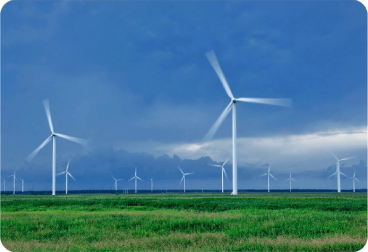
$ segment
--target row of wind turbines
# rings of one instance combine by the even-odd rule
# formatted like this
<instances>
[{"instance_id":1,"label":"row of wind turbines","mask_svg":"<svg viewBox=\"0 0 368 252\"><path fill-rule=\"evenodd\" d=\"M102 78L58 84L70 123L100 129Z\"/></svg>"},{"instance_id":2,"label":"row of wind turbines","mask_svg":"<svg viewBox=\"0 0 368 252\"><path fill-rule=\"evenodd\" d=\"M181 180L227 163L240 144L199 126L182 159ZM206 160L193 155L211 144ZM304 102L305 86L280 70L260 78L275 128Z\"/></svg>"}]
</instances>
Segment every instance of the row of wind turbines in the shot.
<instances>
[{"instance_id":1,"label":"row of wind turbines","mask_svg":"<svg viewBox=\"0 0 368 252\"><path fill-rule=\"evenodd\" d=\"M236 98L234 97L220 66L214 52L212 51L206 53L206 56L218 77L230 99L230 103L228 104L204 137L202 141L210 141L214 136L218 129L229 113L232 109L232 189L232 195L237 195L238 193L237 163L236 124L236 106L237 102L246 102L280 106L287 107L291 107L292 103L291 99L260 98L250 98L246 97ZM48 100L43 100L44 105L51 133L51 135L27 157L27 161L31 161L42 148L46 146L48 142L53 141L52 170L52 195L55 195L56 159L56 141L57 137L65 139L82 145L86 145L87 141L82 139L54 132L50 109ZM341 192L340 181L340 174L342 174L339 169L339 164L336 172L338 179L338 192ZM185 176L192 174L190 173L185 173L179 168L183 175L181 182L184 181L184 191L185 189ZM67 170L57 175L66 174L66 181L69 176L74 179L69 172L67 167ZM135 176L130 180L135 179L135 189L137 186L137 179L142 180L137 176L135 171ZM115 182L115 188L117 188L117 179L114 178ZM223 172L227 177L226 173L222 165ZM223 190L223 181L222 183L222 192ZM346 159L341 159L338 162ZM290 178L290 184L292 179Z\"/></svg>"}]
</instances>

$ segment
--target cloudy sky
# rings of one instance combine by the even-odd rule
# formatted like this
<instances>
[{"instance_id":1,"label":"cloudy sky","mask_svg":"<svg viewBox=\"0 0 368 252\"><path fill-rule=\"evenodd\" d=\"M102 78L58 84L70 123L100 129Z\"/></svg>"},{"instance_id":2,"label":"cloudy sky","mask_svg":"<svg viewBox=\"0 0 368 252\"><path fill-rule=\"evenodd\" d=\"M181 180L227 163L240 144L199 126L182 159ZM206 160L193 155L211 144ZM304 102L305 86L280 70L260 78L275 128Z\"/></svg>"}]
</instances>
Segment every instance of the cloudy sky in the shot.
<instances>
[{"instance_id":1,"label":"cloudy sky","mask_svg":"<svg viewBox=\"0 0 368 252\"><path fill-rule=\"evenodd\" d=\"M350 177L354 171L361 182L356 188L366 188L367 162L367 12L363 5L355 1L248 2L230 1L47 1L11 1L4 6L1 13L2 78L1 93L2 176L8 181L6 189L11 190L9 175L16 170L19 177L26 180L26 189L51 190L51 168L52 146L51 142L29 163L25 158L51 134L42 101L48 98L55 132L87 139L89 144L85 147L62 139L57 139L57 173L62 171L71 159L70 172L78 179L70 183L70 189L109 189L113 187L112 175L123 179L119 188L132 188L134 184L126 181L134 175L134 167L138 167L138 175L144 179L139 188L150 188L149 178L155 178L157 188L179 189L181 176L178 165L188 172L196 172L186 180L188 189L221 189L221 171L207 165L222 162L231 156L231 113L226 118L212 141L202 142L204 136L229 102L229 98L205 55L210 49L214 51L235 97L291 98L294 105L290 108L238 102L237 115L239 189L266 188L266 179L258 177L270 166L277 180L273 182L273 188L288 188L286 179L290 170L298 181L296 188L336 189L336 178L326 179L335 169L335 161L330 151L341 158L355 156L342 164L342 171ZM230 180L225 183L226 188L231 189L231 162L225 166ZM57 189L65 188L64 178L57 177ZM342 189L351 188L351 180L342 179Z\"/></svg>"}]
</instances>

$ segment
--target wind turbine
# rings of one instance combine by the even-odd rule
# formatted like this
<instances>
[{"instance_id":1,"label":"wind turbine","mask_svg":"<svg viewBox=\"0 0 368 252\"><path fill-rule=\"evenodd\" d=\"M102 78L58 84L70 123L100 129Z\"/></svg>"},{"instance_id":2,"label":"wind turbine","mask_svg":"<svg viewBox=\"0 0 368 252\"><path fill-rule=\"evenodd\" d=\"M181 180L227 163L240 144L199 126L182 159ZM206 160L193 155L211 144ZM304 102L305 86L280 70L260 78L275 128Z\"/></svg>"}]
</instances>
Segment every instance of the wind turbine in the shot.
<instances>
[{"instance_id":1,"label":"wind turbine","mask_svg":"<svg viewBox=\"0 0 368 252\"><path fill-rule=\"evenodd\" d=\"M55 195L55 190L56 186L55 182L56 172L56 137L60 137L77 143L82 145L86 145L87 141L79 138L73 137L58 133L55 133L54 131L52 122L51 117L50 109L48 100L43 101L48 121L51 132L51 135L38 147L27 157L27 161L30 162L39 151L52 139L53 141L53 146L52 167L52 195Z\"/></svg>"},{"instance_id":2,"label":"wind turbine","mask_svg":"<svg viewBox=\"0 0 368 252\"><path fill-rule=\"evenodd\" d=\"M150 178L151 182L151 192L153 192L153 178Z\"/></svg>"},{"instance_id":3,"label":"wind turbine","mask_svg":"<svg viewBox=\"0 0 368 252\"><path fill-rule=\"evenodd\" d=\"M22 194L24 191L24 179L18 179L22 181Z\"/></svg>"},{"instance_id":4,"label":"wind turbine","mask_svg":"<svg viewBox=\"0 0 368 252\"><path fill-rule=\"evenodd\" d=\"M135 193L137 193L137 179L141 180L142 182L143 180L137 176L137 168L135 168L135 176L128 180L129 181L133 179L135 179Z\"/></svg>"},{"instance_id":5,"label":"wind turbine","mask_svg":"<svg viewBox=\"0 0 368 252\"><path fill-rule=\"evenodd\" d=\"M59 175L65 174L64 173L66 174L66 195L68 192L68 176L70 176L74 181L75 179L68 171L70 160L69 160L65 171L58 174L57 173L57 177Z\"/></svg>"},{"instance_id":6,"label":"wind turbine","mask_svg":"<svg viewBox=\"0 0 368 252\"><path fill-rule=\"evenodd\" d=\"M270 179L269 181L270 176L275 180L276 180L270 172L270 167L272 166L269 166L268 171L267 173L261 175L259 176L263 176L268 175L268 192L270 192Z\"/></svg>"},{"instance_id":7,"label":"wind turbine","mask_svg":"<svg viewBox=\"0 0 368 252\"><path fill-rule=\"evenodd\" d=\"M348 179L353 179L353 192L355 192L355 180L359 182L360 182L355 176L356 171L355 170L353 176Z\"/></svg>"},{"instance_id":8,"label":"wind turbine","mask_svg":"<svg viewBox=\"0 0 368 252\"><path fill-rule=\"evenodd\" d=\"M10 175L10 177L13 177L13 194L15 194L15 181L17 180L16 175L16 170L13 175Z\"/></svg>"},{"instance_id":9,"label":"wind turbine","mask_svg":"<svg viewBox=\"0 0 368 252\"><path fill-rule=\"evenodd\" d=\"M331 152L332 156L333 155L337 162L336 167L336 172L329 176L328 178L329 178L336 174L337 176L337 189L339 194L341 192L340 175L341 174L345 176L346 178L347 176L345 174L340 171L340 161L343 161L348 160L353 158L355 157L351 157L340 159L338 159L336 155L335 155Z\"/></svg>"},{"instance_id":10,"label":"wind turbine","mask_svg":"<svg viewBox=\"0 0 368 252\"><path fill-rule=\"evenodd\" d=\"M184 192L185 194L185 176L187 175L194 174L192 173L184 173L180 167L178 166L179 169L183 175L182 179L181 179L180 183L182 183L184 179Z\"/></svg>"},{"instance_id":11,"label":"wind turbine","mask_svg":"<svg viewBox=\"0 0 368 252\"><path fill-rule=\"evenodd\" d=\"M284 181L288 181L289 179L290 185L290 193L291 191L291 180L295 181L296 182L296 180L294 180L291 176L291 171L290 173L290 177Z\"/></svg>"},{"instance_id":12,"label":"wind turbine","mask_svg":"<svg viewBox=\"0 0 368 252\"><path fill-rule=\"evenodd\" d=\"M115 179L112 175L112 177L115 181L115 182L114 186L115 184L115 189L117 192L117 181L122 180L124 179Z\"/></svg>"},{"instance_id":13,"label":"wind turbine","mask_svg":"<svg viewBox=\"0 0 368 252\"><path fill-rule=\"evenodd\" d=\"M221 114L205 136L203 140L207 141L211 140L221 124L224 120L232 108L232 136L233 158L233 188L232 195L238 195L237 176L237 161L236 138L236 102L246 102L273 105L289 107L291 106L291 99L284 99L262 98L235 98L232 93L218 62L215 53L212 51L206 53L207 58L214 69L222 84L228 96L230 97L231 101Z\"/></svg>"},{"instance_id":14,"label":"wind turbine","mask_svg":"<svg viewBox=\"0 0 368 252\"><path fill-rule=\"evenodd\" d=\"M222 172L222 194L224 191L224 177L223 179L224 173L227 179L228 179L224 166L228 161L230 159L228 159L221 165L216 165L212 164L209 166L220 167L222 168L221 174Z\"/></svg>"},{"instance_id":15,"label":"wind turbine","mask_svg":"<svg viewBox=\"0 0 368 252\"><path fill-rule=\"evenodd\" d=\"M4 184L4 193L5 191L5 186L6 182L4 178L3 180Z\"/></svg>"}]
</instances>

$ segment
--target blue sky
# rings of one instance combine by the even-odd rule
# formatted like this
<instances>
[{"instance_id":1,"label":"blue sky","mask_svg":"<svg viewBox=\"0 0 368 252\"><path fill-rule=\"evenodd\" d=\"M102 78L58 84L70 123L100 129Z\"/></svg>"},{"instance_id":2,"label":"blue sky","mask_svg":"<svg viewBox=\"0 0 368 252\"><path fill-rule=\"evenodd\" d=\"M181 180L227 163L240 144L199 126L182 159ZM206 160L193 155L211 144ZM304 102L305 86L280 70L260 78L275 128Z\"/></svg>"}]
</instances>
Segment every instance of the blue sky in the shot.
<instances>
[{"instance_id":1,"label":"blue sky","mask_svg":"<svg viewBox=\"0 0 368 252\"><path fill-rule=\"evenodd\" d=\"M75 166L73 175L79 180L71 188L80 189L100 186L107 189L114 185L110 175L125 178L122 187L133 187L125 181L133 176L135 166L142 170L141 178L156 177L166 187L179 188L180 174L177 167L196 172L191 181L188 177L188 189L200 187L215 188L218 183L217 173L207 166L206 162L221 162L231 155L231 114L227 117L212 141L205 143L201 140L229 102L227 95L205 55L209 50L214 50L234 95L241 97L292 98L293 108L241 103L237 107L239 188L260 188L263 180L257 177L271 164L280 179L274 188L288 187L282 181L289 171L300 175L298 186L316 188L335 187L334 179L324 180L327 171L333 171L334 160L329 151L341 157L357 156L344 164L348 176L352 175L354 168L362 182L356 186L366 188L367 136L367 21L366 10L361 3L353 1L268 2L202 1L141 1L137 2L127 1L11 1L4 6L1 13L2 79L1 92L2 104L2 176L7 176L17 169L20 177L24 177L29 188L51 189L51 166L52 144L47 145L29 164L25 159L50 133L42 101L49 98L53 123L56 132L87 139L89 143L86 148L61 139L57 141L57 171L61 172L70 158ZM341 188L349 188L351 183L344 179ZM64 181L58 177L57 188L63 187ZM150 184L147 178L142 188L149 188ZM230 164L227 171L231 178Z\"/></svg>"}]
</instances>

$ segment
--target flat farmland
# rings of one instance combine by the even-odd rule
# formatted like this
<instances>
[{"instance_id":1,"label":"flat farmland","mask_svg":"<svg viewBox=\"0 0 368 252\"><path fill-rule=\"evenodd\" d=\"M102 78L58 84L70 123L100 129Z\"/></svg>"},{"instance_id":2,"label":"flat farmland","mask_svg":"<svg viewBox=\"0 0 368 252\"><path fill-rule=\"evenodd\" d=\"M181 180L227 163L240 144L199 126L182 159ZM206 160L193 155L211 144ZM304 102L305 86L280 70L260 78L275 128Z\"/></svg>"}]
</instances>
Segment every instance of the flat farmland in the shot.
<instances>
[{"instance_id":1,"label":"flat farmland","mask_svg":"<svg viewBox=\"0 0 368 252\"><path fill-rule=\"evenodd\" d=\"M192 193L184 194L164 194L119 194L52 195L2 195L1 200L1 240L4 246L11 251L359 251L367 242L367 193L242 193L236 196L225 194Z\"/></svg>"}]
</instances>

